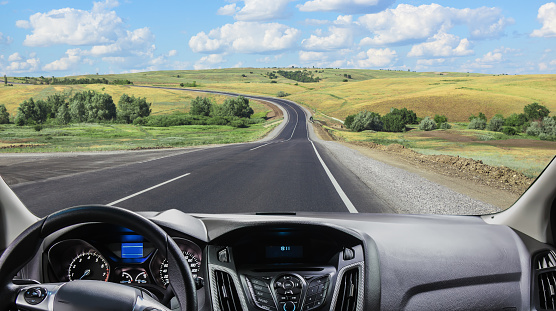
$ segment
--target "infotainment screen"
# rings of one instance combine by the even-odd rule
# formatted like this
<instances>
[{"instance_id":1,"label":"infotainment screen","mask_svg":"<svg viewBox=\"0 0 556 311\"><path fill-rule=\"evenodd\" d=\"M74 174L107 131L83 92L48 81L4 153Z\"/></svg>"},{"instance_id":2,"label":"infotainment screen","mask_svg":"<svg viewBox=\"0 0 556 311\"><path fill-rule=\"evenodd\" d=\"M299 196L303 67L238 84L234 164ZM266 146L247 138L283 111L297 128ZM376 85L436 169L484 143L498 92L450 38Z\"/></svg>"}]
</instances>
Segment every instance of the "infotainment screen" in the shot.
<instances>
[{"instance_id":1,"label":"infotainment screen","mask_svg":"<svg viewBox=\"0 0 556 311\"><path fill-rule=\"evenodd\" d=\"M144 257L143 252L143 243L133 242L123 242L121 245L121 258L128 259L135 259Z\"/></svg>"},{"instance_id":2,"label":"infotainment screen","mask_svg":"<svg viewBox=\"0 0 556 311\"><path fill-rule=\"evenodd\" d=\"M277 259L286 258L290 259L301 258L303 257L303 246L297 245L281 245L277 246L266 246L266 259Z\"/></svg>"}]
</instances>

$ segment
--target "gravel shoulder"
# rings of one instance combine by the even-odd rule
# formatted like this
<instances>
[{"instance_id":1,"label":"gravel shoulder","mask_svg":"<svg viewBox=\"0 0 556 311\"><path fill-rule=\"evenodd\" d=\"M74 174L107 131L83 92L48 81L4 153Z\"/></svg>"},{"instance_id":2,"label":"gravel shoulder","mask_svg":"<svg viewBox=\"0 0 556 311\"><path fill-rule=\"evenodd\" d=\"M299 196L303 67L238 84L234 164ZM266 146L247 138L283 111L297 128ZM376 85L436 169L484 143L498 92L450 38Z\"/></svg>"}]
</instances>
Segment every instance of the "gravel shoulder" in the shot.
<instances>
[{"instance_id":1,"label":"gravel shoulder","mask_svg":"<svg viewBox=\"0 0 556 311\"><path fill-rule=\"evenodd\" d=\"M361 179L364 183L376 193L397 213L421 214L481 215L497 212L510 206L515 200L516 195L510 196L507 191L493 189L454 177L445 176L416 166L385 153L358 146L331 140L318 125L313 127L312 139L325 148L330 155Z\"/></svg>"}]
</instances>

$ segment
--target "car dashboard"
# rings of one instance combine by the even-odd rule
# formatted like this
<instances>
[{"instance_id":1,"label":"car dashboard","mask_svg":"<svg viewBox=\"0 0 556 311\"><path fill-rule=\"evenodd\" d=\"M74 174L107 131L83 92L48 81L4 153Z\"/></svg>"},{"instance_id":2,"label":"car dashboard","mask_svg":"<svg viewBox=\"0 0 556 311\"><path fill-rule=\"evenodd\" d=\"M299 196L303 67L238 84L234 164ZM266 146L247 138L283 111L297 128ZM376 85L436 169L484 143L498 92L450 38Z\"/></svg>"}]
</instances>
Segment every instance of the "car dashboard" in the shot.
<instances>
[{"instance_id":1,"label":"car dashboard","mask_svg":"<svg viewBox=\"0 0 556 311\"><path fill-rule=\"evenodd\" d=\"M314 214L310 213L275 215L215 214L187 214L174 209L160 213L148 212L141 213L164 229L176 242L186 258L196 282L199 310L267 310L272 311L321 310L501 310L550 309L554 301L555 254L550 246L536 241L505 226L486 224L480 217L464 216L424 216L373 214ZM17 276L42 282L66 282L78 279L92 279L141 287L161 298L168 289L167 262L148 241L128 229L113 225L89 223L66 228L48 237L36 257Z\"/></svg>"}]
</instances>

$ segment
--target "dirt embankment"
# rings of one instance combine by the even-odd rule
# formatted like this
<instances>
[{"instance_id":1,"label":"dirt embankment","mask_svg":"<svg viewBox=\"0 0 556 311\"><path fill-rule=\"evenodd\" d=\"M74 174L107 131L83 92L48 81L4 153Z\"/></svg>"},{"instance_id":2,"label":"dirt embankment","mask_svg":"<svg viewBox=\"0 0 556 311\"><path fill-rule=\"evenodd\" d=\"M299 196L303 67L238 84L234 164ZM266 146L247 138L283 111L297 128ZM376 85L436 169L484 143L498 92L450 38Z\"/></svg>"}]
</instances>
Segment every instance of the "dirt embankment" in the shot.
<instances>
[{"instance_id":1,"label":"dirt embankment","mask_svg":"<svg viewBox=\"0 0 556 311\"><path fill-rule=\"evenodd\" d=\"M475 184L479 187L488 186L497 189L512 193L513 197L521 195L530 185L535 180L519 172L503 166L499 167L485 164L481 161L456 156L442 155L427 155L421 154L398 144L384 145L378 144L371 142L343 142L349 145L366 148L375 152L366 154L379 160L385 160L390 163L405 163L402 166L408 165L419 171L427 171L446 176L462 179L468 181L467 186L471 184ZM343 140L329 133L322 125L327 125L325 121L315 122L315 130L322 140ZM341 128L337 124L336 127Z\"/></svg>"}]
</instances>

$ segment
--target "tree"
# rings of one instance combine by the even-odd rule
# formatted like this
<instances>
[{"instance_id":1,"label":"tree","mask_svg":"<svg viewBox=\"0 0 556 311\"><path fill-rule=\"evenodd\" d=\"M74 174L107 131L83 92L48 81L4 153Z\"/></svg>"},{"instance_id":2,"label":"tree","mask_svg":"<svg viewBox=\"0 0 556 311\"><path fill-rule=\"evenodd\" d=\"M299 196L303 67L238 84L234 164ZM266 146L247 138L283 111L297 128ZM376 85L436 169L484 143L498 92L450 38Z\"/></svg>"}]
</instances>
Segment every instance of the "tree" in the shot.
<instances>
[{"instance_id":1,"label":"tree","mask_svg":"<svg viewBox=\"0 0 556 311\"><path fill-rule=\"evenodd\" d=\"M405 125L410 124L417 124L417 116L415 112L406 108L399 109L395 108L391 108L390 114L397 115L401 116L403 124Z\"/></svg>"},{"instance_id":2,"label":"tree","mask_svg":"<svg viewBox=\"0 0 556 311\"><path fill-rule=\"evenodd\" d=\"M428 116L427 116L420 122L419 127L420 130L428 131L435 130L437 127L437 123L432 119Z\"/></svg>"},{"instance_id":3,"label":"tree","mask_svg":"<svg viewBox=\"0 0 556 311\"><path fill-rule=\"evenodd\" d=\"M249 105L249 100L243 96L239 96L235 98L230 98L226 99L219 109L215 110L219 116L234 116L238 117L249 118L254 113L253 109Z\"/></svg>"},{"instance_id":4,"label":"tree","mask_svg":"<svg viewBox=\"0 0 556 311\"><path fill-rule=\"evenodd\" d=\"M65 104L60 106L56 114L56 119L58 122L58 123L63 125L67 124L71 122L71 116L69 108L67 104Z\"/></svg>"},{"instance_id":5,"label":"tree","mask_svg":"<svg viewBox=\"0 0 556 311\"><path fill-rule=\"evenodd\" d=\"M520 127L524 125L528 120L527 121L527 116L523 113L518 114L514 113L508 117L505 121L505 125L507 126L516 127Z\"/></svg>"},{"instance_id":6,"label":"tree","mask_svg":"<svg viewBox=\"0 0 556 311\"><path fill-rule=\"evenodd\" d=\"M488 124L486 129L490 131L495 131L497 132L502 131L503 126L505 121L503 117L501 115L497 115L493 117Z\"/></svg>"},{"instance_id":7,"label":"tree","mask_svg":"<svg viewBox=\"0 0 556 311\"><path fill-rule=\"evenodd\" d=\"M8 81L7 82L7 77L8 76L4 75L4 84L7 85Z\"/></svg>"},{"instance_id":8,"label":"tree","mask_svg":"<svg viewBox=\"0 0 556 311\"><path fill-rule=\"evenodd\" d=\"M480 118L476 118L472 119L468 126L469 130L470 129L484 130L486 127L486 122L484 119Z\"/></svg>"},{"instance_id":9,"label":"tree","mask_svg":"<svg viewBox=\"0 0 556 311\"><path fill-rule=\"evenodd\" d=\"M0 104L0 124L8 124L9 122L9 114L4 104Z\"/></svg>"},{"instance_id":10,"label":"tree","mask_svg":"<svg viewBox=\"0 0 556 311\"><path fill-rule=\"evenodd\" d=\"M434 121L438 124L440 125L440 124L448 122L448 120L446 116L444 115L440 115L436 114L434 117Z\"/></svg>"},{"instance_id":11,"label":"tree","mask_svg":"<svg viewBox=\"0 0 556 311\"><path fill-rule=\"evenodd\" d=\"M344 126L349 129L351 129L351 126L355 117L355 114L351 115L349 115L345 118L344 122Z\"/></svg>"},{"instance_id":12,"label":"tree","mask_svg":"<svg viewBox=\"0 0 556 311\"><path fill-rule=\"evenodd\" d=\"M190 105L190 109L189 113L192 115L209 116L212 110L213 104L213 103L210 99L206 97L201 97L199 96L197 97L191 101Z\"/></svg>"},{"instance_id":13,"label":"tree","mask_svg":"<svg viewBox=\"0 0 556 311\"><path fill-rule=\"evenodd\" d=\"M402 132L406 129L406 124L403 119L401 115L392 113L388 113L382 117L383 127L383 131L390 132Z\"/></svg>"},{"instance_id":14,"label":"tree","mask_svg":"<svg viewBox=\"0 0 556 311\"><path fill-rule=\"evenodd\" d=\"M63 95L58 93L47 97L47 98L46 102L49 108L49 118L55 118L58 111L60 107L64 105L67 106L66 99L67 98Z\"/></svg>"},{"instance_id":15,"label":"tree","mask_svg":"<svg viewBox=\"0 0 556 311\"><path fill-rule=\"evenodd\" d=\"M384 125L381 116L377 113L365 111L361 111L355 116L353 121L351 125L351 130L358 132L366 130L382 131Z\"/></svg>"},{"instance_id":16,"label":"tree","mask_svg":"<svg viewBox=\"0 0 556 311\"><path fill-rule=\"evenodd\" d=\"M527 105L524 107L524 111L526 118L527 116L528 121L539 121L543 119L548 116L550 112L548 108L544 106L537 103L534 103Z\"/></svg>"},{"instance_id":17,"label":"tree","mask_svg":"<svg viewBox=\"0 0 556 311\"><path fill-rule=\"evenodd\" d=\"M151 103L147 103L146 98L135 98L134 96L130 97L126 94L123 94L120 98L118 102L118 113L117 111L118 118L129 124L133 122L136 118L149 116L151 112Z\"/></svg>"},{"instance_id":18,"label":"tree","mask_svg":"<svg viewBox=\"0 0 556 311\"><path fill-rule=\"evenodd\" d=\"M34 101L32 97L31 99L25 101L21 103L17 110L17 114L15 120L17 125L25 125L40 124L45 122L48 117L48 113L49 111L48 106L45 101L41 100Z\"/></svg>"}]
</instances>

